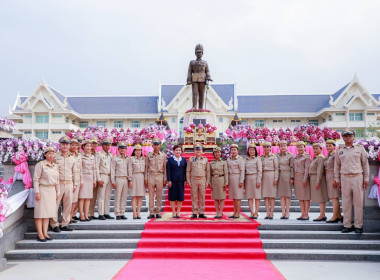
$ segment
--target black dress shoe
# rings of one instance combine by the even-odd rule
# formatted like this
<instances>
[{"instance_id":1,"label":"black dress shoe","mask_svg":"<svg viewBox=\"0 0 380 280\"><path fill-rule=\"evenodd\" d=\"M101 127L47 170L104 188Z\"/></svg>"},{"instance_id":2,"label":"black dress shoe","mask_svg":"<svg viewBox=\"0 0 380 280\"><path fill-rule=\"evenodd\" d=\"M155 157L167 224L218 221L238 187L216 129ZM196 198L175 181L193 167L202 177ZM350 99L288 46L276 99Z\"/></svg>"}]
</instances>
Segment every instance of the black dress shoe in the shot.
<instances>
[{"instance_id":1,"label":"black dress shoe","mask_svg":"<svg viewBox=\"0 0 380 280\"><path fill-rule=\"evenodd\" d=\"M269 219L269 217L267 216L263 219Z\"/></svg>"},{"instance_id":2,"label":"black dress shoe","mask_svg":"<svg viewBox=\"0 0 380 280\"><path fill-rule=\"evenodd\" d=\"M159 214L156 214L156 218L161 218L163 217Z\"/></svg>"},{"instance_id":3,"label":"black dress shoe","mask_svg":"<svg viewBox=\"0 0 380 280\"><path fill-rule=\"evenodd\" d=\"M84 219L88 222L92 220L88 218Z\"/></svg>"},{"instance_id":4,"label":"black dress shoe","mask_svg":"<svg viewBox=\"0 0 380 280\"><path fill-rule=\"evenodd\" d=\"M121 216L116 216L116 220L121 220Z\"/></svg>"},{"instance_id":5,"label":"black dress shoe","mask_svg":"<svg viewBox=\"0 0 380 280\"><path fill-rule=\"evenodd\" d=\"M281 216L280 219L285 219L285 216Z\"/></svg>"},{"instance_id":6,"label":"black dress shoe","mask_svg":"<svg viewBox=\"0 0 380 280\"><path fill-rule=\"evenodd\" d=\"M269 217L270 220L273 220L273 217Z\"/></svg>"},{"instance_id":7,"label":"black dress shoe","mask_svg":"<svg viewBox=\"0 0 380 280\"><path fill-rule=\"evenodd\" d=\"M203 218L204 219L208 217L203 214L199 214L199 218Z\"/></svg>"},{"instance_id":8,"label":"black dress shoe","mask_svg":"<svg viewBox=\"0 0 380 280\"><path fill-rule=\"evenodd\" d=\"M66 226L64 227L60 227L60 230L63 231L73 231L73 229Z\"/></svg>"},{"instance_id":9,"label":"black dress shoe","mask_svg":"<svg viewBox=\"0 0 380 280\"><path fill-rule=\"evenodd\" d=\"M182 216L178 215L174 218L180 219L181 217Z\"/></svg>"},{"instance_id":10,"label":"black dress shoe","mask_svg":"<svg viewBox=\"0 0 380 280\"><path fill-rule=\"evenodd\" d=\"M124 215L120 216L121 219L124 220L129 219Z\"/></svg>"},{"instance_id":11,"label":"black dress shoe","mask_svg":"<svg viewBox=\"0 0 380 280\"><path fill-rule=\"evenodd\" d=\"M301 220L302 218L303 217L299 217L298 219L297 217L297 220Z\"/></svg>"},{"instance_id":12,"label":"black dress shoe","mask_svg":"<svg viewBox=\"0 0 380 280\"><path fill-rule=\"evenodd\" d=\"M253 216L252 219L258 219L258 217Z\"/></svg>"},{"instance_id":13,"label":"black dress shoe","mask_svg":"<svg viewBox=\"0 0 380 280\"><path fill-rule=\"evenodd\" d=\"M73 216L72 219L78 221L80 219L76 216Z\"/></svg>"},{"instance_id":14,"label":"black dress shoe","mask_svg":"<svg viewBox=\"0 0 380 280\"><path fill-rule=\"evenodd\" d=\"M343 215L340 219L339 217L339 221L342 222L343 222Z\"/></svg>"},{"instance_id":15,"label":"black dress shoe","mask_svg":"<svg viewBox=\"0 0 380 280\"><path fill-rule=\"evenodd\" d=\"M89 221L93 220L93 218L89 217L88 218Z\"/></svg>"},{"instance_id":16,"label":"black dress shoe","mask_svg":"<svg viewBox=\"0 0 380 280\"><path fill-rule=\"evenodd\" d=\"M352 231L354 229L350 228L344 227L341 232L344 233L348 233Z\"/></svg>"},{"instance_id":17,"label":"black dress shoe","mask_svg":"<svg viewBox=\"0 0 380 280\"><path fill-rule=\"evenodd\" d=\"M53 239L50 237L46 237L44 238L48 241L52 241Z\"/></svg>"},{"instance_id":18,"label":"black dress shoe","mask_svg":"<svg viewBox=\"0 0 380 280\"><path fill-rule=\"evenodd\" d=\"M284 216L284 219L289 219L289 216Z\"/></svg>"},{"instance_id":19,"label":"black dress shoe","mask_svg":"<svg viewBox=\"0 0 380 280\"><path fill-rule=\"evenodd\" d=\"M133 217L133 219L137 219L137 217Z\"/></svg>"},{"instance_id":20,"label":"black dress shoe","mask_svg":"<svg viewBox=\"0 0 380 280\"><path fill-rule=\"evenodd\" d=\"M81 222L86 222L88 220L84 219L80 219Z\"/></svg>"},{"instance_id":21,"label":"black dress shoe","mask_svg":"<svg viewBox=\"0 0 380 280\"><path fill-rule=\"evenodd\" d=\"M314 219L312 220L318 222L322 221L326 221L327 219L327 217L324 217L319 219L317 218L318 219Z\"/></svg>"},{"instance_id":22,"label":"black dress shoe","mask_svg":"<svg viewBox=\"0 0 380 280\"><path fill-rule=\"evenodd\" d=\"M93 216L88 217L91 219L99 219L100 216L97 217Z\"/></svg>"},{"instance_id":23,"label":"black dress shoe","mask_svg":"<svg viewBox=\"0 0 380 280\"><path fill-rule=\"evenodd\" d=\"M239 216L234 216L233 220L234 219L239 219L241 217Z\"/></svg>"},{"instance_id":24,"label":"black dress shoe","mask_svg":"<svg viewBox=\"0 0 380 280\"><path fill-rule=\"evenodd\" d=\"M309 220L309 217L305 218L301 218L298 220Z\"/></svg>"},{"instance_id":25,"label":"black dress shoe","mask_svg":"<svg viewBox=\"0 0 380 280\"><path fill-rule=\"evenodd\" d=\"M99 220L106 220L106 217L103 215L99 215Z\"/></svg>"},{"instance_id":26,"label":"black dress shoe","mask_svg":"<svg viewBox=\"0 0 380 280\"><path fill-rule=\"evenodd\" d=\"M213 217L216 219L218 219L220 217L217 215Z\"/></svg>"},{"instance_id":27,"label":"black dress shoe","mask_svg":"<svg viewBox=\"0 0 380 280\"><path fill-rule=\"evenodd\" d=\"M61 231L60 227L58 226L54 228L53 227L52 231L58 233L62 232Z\"/></svg>"},{"instance_id":28,"label":"black dress shoe","mask_svg":"<svg viewBox=\"0 0 380 280\"><path fill-rule=\"evenodd\" d=\"M70 223L77 223L77 221L75 220L71 220Z\"/></svg>"},{"instance_id":29,"label":"black dress shoe","mask_svg":"<svg viewBox=\"0 0 380 280\"><path fill-rule=\"evenodd\" d=\"M103 216L107 219L116 219L108 214L107 214Z\"/></svg>"},{"instance_id":30,"label":"black dress shoe","mask_svg":"<svg viewBox=\"0 0 380 280\"><path fill-rule=\"evenodd\" d=\"M337 218L333 220L331 220L331 219L325 222L328 223L338 223L340 219L341 218Z\"/></svg>"},{"instance_id":31,"label":"black dress shoe","mask_svg":"<svg viewBox=\"0 0 380 280\"><path fill-rule=\"evenodd\" d=\"M197 218L197 214L192 214L191 218Z\"/></svg>"},{"instance_id":32,"label":"black dress shoe","mask_svg":"<svg viewBox=\"0 0 380 280\"><path fill-rule=\"evenodd\" d=\"M229 218L234 219L235 217L236 216L232 215L227 218Z\"/></svg>"},{"instance_id":33,"label":"black dress shoe","mask_svg":"<svg viewBox=\"0 0 380 280\"><path fill-rule=\"evenodd\" d=\"M151 214L146 218L149 219L155 218L155 215L154 214Z\"/></svg>"},{"instance_id":34,"label":"black dress shoe","mask_svg":"<svg viewBox=\"0 0 380 280\"><path fill-rule=\"evenodd\" d=\"M47 242L47 240L45 238L41 239L37 236L37 241L42 242Z\"/></svg>"},{"instance_id":35,"label":"black dress shoe","mask_svg":"<svg viewBox=\"0 0 380 280\"><path fill-rule=\"evenodd\" d=\"M141 219L140 215L139 217L138 215L137 219Z\"/></svg>"},{"instance_id":36,"label":"black dress shoe","mask_svg":"<svg viewBox=\"0 0 380 280\"><path fill-rule=\"evenodd\" d=\"M358 234L362 234L363 232L363 228L355 228L355 233Z\"/></svg>"}]
</instances>

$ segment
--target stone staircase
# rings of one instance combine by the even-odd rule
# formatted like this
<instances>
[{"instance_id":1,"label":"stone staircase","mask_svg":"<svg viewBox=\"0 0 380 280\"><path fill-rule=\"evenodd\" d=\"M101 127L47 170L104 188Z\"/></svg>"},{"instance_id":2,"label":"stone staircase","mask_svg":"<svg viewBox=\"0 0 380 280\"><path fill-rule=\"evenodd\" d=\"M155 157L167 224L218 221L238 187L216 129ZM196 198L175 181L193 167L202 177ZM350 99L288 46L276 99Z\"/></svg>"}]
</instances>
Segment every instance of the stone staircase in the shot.
<instances>
[{"instance_id":1,"label":"stone staircase","mask_svg":"<svg viewBox=\"0 0 380 280\"><path fill-rule=\"evenodd\" d=\"M365 232L360 235L353 233L341 234L342 223L334 224L329 224L322 222L312 222L312 219L317 217L319 212L318 205L313 205L310 215L311 221L296 221L300 211L296 200L292 199L291 215L289 220L280 220L281 210L279 200L276 200L275 216L273 220L264 220L265 214L265 208L261 205L259 221L263 225L259 227L261 240L268 259L273 260L285 259L290 260L331 260L364 261L380 261L380 232ZM71 232L50 233L55 239L49 242L43 243L35 241L37 236L33 224L33 211L29 210L26 219L29 225L30 231L26 233L23 240L17 242L15 250L8 251L5 256L9 260L33 260L72 259L131 259L145 226L146 219L148 212L143 212L141 220L133 220L130 205L130 198L128 198L126 209L128 220L108 220L104 221L94 220L90 222L80 222L71 225L75 230ZM249 212L247 201L243 201L243 212ZM332 207L329 203L327 207L328 219L331 215ZM142 210L147 211L146 199ZM111 213L113 213L113 206L111 206ZM113 194L111 204L113 205Z\"/></svg>"}]
</instances>

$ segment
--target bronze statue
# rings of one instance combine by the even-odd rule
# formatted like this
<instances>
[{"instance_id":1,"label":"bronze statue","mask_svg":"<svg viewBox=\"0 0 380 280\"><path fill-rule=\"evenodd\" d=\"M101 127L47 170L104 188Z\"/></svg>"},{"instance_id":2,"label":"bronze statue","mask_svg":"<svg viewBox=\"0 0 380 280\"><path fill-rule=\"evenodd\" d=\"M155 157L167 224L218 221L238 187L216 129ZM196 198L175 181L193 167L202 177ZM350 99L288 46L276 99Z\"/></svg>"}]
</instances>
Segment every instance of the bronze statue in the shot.
<instances>
[{"instance_id":1,"label":"bronze statue","mask_svg":"<svg viewBox=\"0 0 380 280\"><path fill-rule=\"evenodd\" d=\"M198 109L203 109L205 89L208 81L212 81L210 74L208 65L206 61L202 60L203 52L203 46L199 43L195 48L195 54L197 58L196 60L192 60L189 65L187 80L187 85L192 85L192 98L193 104L192 108L197 110L197 103L199 104Z\"/></svg>"}]
</instances>

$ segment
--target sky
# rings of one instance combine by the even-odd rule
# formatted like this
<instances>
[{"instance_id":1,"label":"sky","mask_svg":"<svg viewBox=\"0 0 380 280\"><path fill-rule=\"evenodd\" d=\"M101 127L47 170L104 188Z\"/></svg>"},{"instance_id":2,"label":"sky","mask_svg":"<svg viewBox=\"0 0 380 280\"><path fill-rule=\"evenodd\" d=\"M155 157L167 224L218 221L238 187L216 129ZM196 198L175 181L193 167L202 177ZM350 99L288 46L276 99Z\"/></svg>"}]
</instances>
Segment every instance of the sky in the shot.
<instances>
[{"instance_id":1,"label":"sky","mask_svg":"<svg viewBox=\"0 0 380 280\"><path fill-rule=\"evenodd\" d=\"M158 95L159 84L186 84L188 62L194 58L195 44L202 43L204 47L204 59L208 62L214 83L236 83L237 94L332 94L350 81L355 73L370 93L380 93L380 1L334 1L330 0L310 1L303 0L295 1L210 0L176 1L144 1L54 0L38 1L0 0L0 116L8 116L8 106L13 104L18 92L23 96L29 96L37 87L42 79L62 93L69 96L88 95Z\"/></svg>"}]
</instances>

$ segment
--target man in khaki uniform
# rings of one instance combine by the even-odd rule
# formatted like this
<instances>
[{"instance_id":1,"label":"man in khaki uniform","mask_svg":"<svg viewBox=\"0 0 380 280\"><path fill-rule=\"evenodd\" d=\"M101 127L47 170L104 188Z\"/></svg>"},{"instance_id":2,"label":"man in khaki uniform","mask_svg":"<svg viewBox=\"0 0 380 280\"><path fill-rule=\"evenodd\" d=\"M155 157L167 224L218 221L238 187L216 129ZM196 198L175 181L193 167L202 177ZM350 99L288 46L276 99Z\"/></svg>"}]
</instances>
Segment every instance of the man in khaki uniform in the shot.
<instances>
[{"instance_id":1,"label":"man in khaki uniform","mask_svg":"<svg viewBox=\"0 0 380 280\"><path fill-rule=\"evenodd\" d=\"M210 180L210 167L207 158L202 156L203 149L201 143L196 143L194 147L195 156L190 158L188 162L186 175L186 179L191 189L192 204L192 208L193 214L190 218L197 218L199 212L199 218L208 218L204 215L205 207L205 194L206 188L209 184ZM199 209L198 206L198 195L199 197Z\"/></svg>"},{"instance_id":2,"label":"man in khaki uniform","mask_svg":"<svg viewBox=\"0 0 380 280\"><path fill-rule=\"evenodd\" d=\"M145 178L144 182L146 187L148 187L149 195L149 210L150 214L147 218L149 219L154 218L156 213L156 218L161 218L160 214L162 203L162 198L163 188L166 184L167 173L166 172L166 163L167 159L165 154L162 152L160 152L161 142L157 137L152 140L153 148L153 152L148 153L146 157L145 174ZM156 194L156 211L154 211L154 202L155 192Z\"/></svg>"},{"instance_id":3,"label":"man in khaki uniform","mask_svg":"<svg viewBox=\"0 0 380 280\"><path fill-rule=\"evenodd\" d=\"M110 151L111 141L108 137L102 141L102 151L101 151L95 155L96 170L97 176L97 183L99 187L97 196L98 204L98 211L100 220L113 219L110 215L110 202L112 190L111 175L111 161L113 157Z\"/></svg>"},{"instance_id":4,"label":"man in khaki uniform","mask_svg":"<svg viewBox=\"0 0 380 280\"><path fill-rule=\"evenodd\" d=\"M347 129L342 132L343 139L345 143L345 146L339 148L336 153L334 171L335 180L342 192L342 207L344 215L344 227L341 233L347 233L355 229L355 233L363 233L363 217L364 193L368 186L369 176L369 165L366 152L363 146L359 145L353 144L355 137L355 132L351 129ZM354 229L352 226L352 203L354 206Z\"/></svg>"},{"instance_id":5,"label":"man in khaki uniform","mask_svg":"<svg viewBox=\"0 0 380 280\"><path fill-rule=\"evenodd\" d=\"M77 175L77 179L78 185L79 185L82 180L82 166L81 153L79 153L79 142L77 138L73 138L75 139L72 139L70 145L69 154L75 158L76 159ZM80 187L78 186L75 191L73 194L73 197L71 211L71 218L72 216L70 223L77 223L77 219L78 221L79 219L76 215L78 207L78 199L79 191Z\"/></svg>"},{"instance_id":6,"label":"man in khaki uniform","mask_svg":"<svg viewBox=\"0 0 380 280\"><path fill-rule=\"evenodd\" d=\"M69 155L70 139L68 136L64 136L59 139L60 147L59 145L60 151L56 155L54 161L58 165L59 169L60 190L60 194L57 201L56 206L56 210L57 216L51 219L50 220L50 224L54 232L67 231L71 231L74 229L67 227L71 219L71 211L73 194L78 186L78 178L77 173L76 160L73 156ZM61 201L62 201L62 219L61 226L59 226L58 217L58 212Z\"/></svg>"},{"instance_id":7,"label":"man in khaki uniform","mask_svg":"<svg viewBox=\"0 0 380 280\"><path fill-rule=\"evenodd\" d=\"M111 179L112 185L115 190L114 209L114 213L116 217L116 220L127 219L125 215L125 210L128 193L128 182L132 175L129 169L129 158L126 154L127 143L121 141L118 145L118 149L119 153L116 157L112 158L111 165Z\"/></svg>"},{"instance_id":8,"label":"man in khaki uniform","mask_svg":"<svg viewBox=\"0 0 380 280\"><path fill-rule=\"evenodd\" d=\"M94 213L95 211L95 207L97 199L98 189L98 185L97 183L95 187L93 190L93 198L90 200L89 215L90 220L95 219L99 219L97 216L96 218ZM96 158L96 154L100 152L95 151L98 147L98 141L97 137L92 137L94 138L91 138L92 143L92 147L91 152L94 156L95 158L95 163L97 167Z\"/></svg>"}]
</instances>

